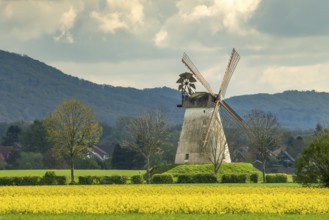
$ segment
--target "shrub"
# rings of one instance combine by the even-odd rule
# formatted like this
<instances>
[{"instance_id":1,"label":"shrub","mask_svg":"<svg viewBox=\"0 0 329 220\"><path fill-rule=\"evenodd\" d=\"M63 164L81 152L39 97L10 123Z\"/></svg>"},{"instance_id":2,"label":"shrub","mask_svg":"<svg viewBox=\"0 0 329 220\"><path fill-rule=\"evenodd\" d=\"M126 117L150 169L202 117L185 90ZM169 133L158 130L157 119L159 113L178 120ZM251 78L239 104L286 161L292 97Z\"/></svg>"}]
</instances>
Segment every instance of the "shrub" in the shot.
<instances>
[{"instance_id":1,"label":"shrub","mask_svg":"<svg viewBox=\"0 0 329 220\"><path fill-rule=\"evenodd\" d=\"M1 177L0 180L0 185L13 185L22 186L35 185L39 185L40 183L41 178L37 176L26 176L24 177Z\"/></svg>"},{"instance_id":2,"label":"shrub","mask_svg":"<svg viewBox=\"0 0 329 220\"><path fill-rule=\"evenodd\" d=\"M94 180L94 177L92 176L79 176L78 179L79 184L84 185L89 185L93 184Z\"/></svg>"},{"instance_id":3,"label":"shrub","mask_svg":"<svg viewBox=\"0 0 329 220\"><path fill-rule=\"evenodd\" d=\"M112 178L113 185L114 184L126 184L126 183L128 179L126 176L113 175L111 178Z\"/></svg>"},{"instance_id":4,"label":"shrub","mask_svg":"<svg viewBox=\"0 0 329 220\"><path fill-rule=\"evenodd\" d=\"M277 173L279 174L267 174L266 177L266 183L287 183L288 181L287 174L281 173Z\"/></svg>"},{"instance_id":5,"label":"shrub","mask_svg":"<svg viewBox=\"0 0 329 220\"><path fill-rule=\"evenodd\" d=\"M151 183L156 184L170 184L174 182L173 177L172 175L168 174L157 174L153 175L151 179Z\"/></svg>"},{"instance_id":6,"label":"shrub","mask_svg":"<svg viewBox=\"0 0 329 220\"><path fill-rule=\"evenodd\" d=\"M133 175L135 176L131 176L131 183L134 184L141 184L145 181L144 180L142 175Z\"/></svg>"},{"instance_id":7,"label":"shrub","mask_svg":"<svg viewBox=\"0 0 329 220\"><path fill-rule=\"evenodd\" d=\"M56 184L59 185L66 185L67 180L66 177L67 176L56 176L55 180L56 178Z\"/></svg>"},{"instance_id":8,"label":"shrub","mask_svg":"<svg viewBox=\"0 0 329 220\"><path fill-rule=\"evenodd\" d=\"M112 175L114 176L104 176L99 178L99 183L102 184L126 184L128 179L126 176Z\"/></svg>"},{"instance_id":9,"label":"shrub","mask_svg":"<svg viewBox=\"0 0 329 220\"><path fill-rule=\"evenodd\" d=\"M42 183L46 185L55 185L56 183L56 175L54 171L47 171L43 177L42 179Z\"/></svg>"},{"instance_id":10,"label":"shrub","mask_svg":"<svg viewBox=\"0 0 329 220\"><path fill-rule=\"evenodd\" d=\"M329 155L328 145L329 137L329 132L320 132L319 136L307 146L305 147L300 155L296 160L295 165L296 182L304 185L305 186L312 186L329 187L329 159L328 161Z\"/></svg>"},{"instance_id":11,"label":"shrub","mask_svg":"<svg viewBox=\"0 0 329 220\"><path fill-rule=\"evenodd\" d=\"M111 176L102 176L104 177L100 177L100 184L113 184L113 182Z\"/></svg>"},{"instance_id":12,"label":"shrub","mask_svg":"<svg viewBox=\"0 0 329 220\"><path fill-rule=\"evenodd\" d=\"M295 183L299 183L299 180L297 175L295 174L293 174L292 177L292 182ZM309 183L314 183L315 182L316 184L317 180L316 178L314 182L314 180ZM306 185L308 184L303 184Z\"/></svg>"},{"instance_id":13,"label":"shrub","mask_svg":"<svg viewBox=\"0 0 329 220\"><path fill-rule=\"evenodd\" d=\"M21 177L19 181L19 185L39 185L41 180L41 178L37 176L24 176L26 177Z\"/></svg>"},{"instance_id":14,"label":"shrub","mask_svg":"<svg viewBox=\"0 0 329 220\"><path fill-rule=\"evenodd\" d=\"M1 177L0 180L0 184L1 186L10 185L14 185L13 178L11 177Z\"/></svg>"},{"instance_id":15,"label":"shrub","mask_svg":"<svg viewBox=\"0 0 329 220\"><path fill-rule=\"evenodd\" d=\"M254 173L250 175L250 182L254 183L258 183L258 174L256 173Z\"/></svg>"},{"instance_id":16,"label":"shrub","mask_svg":"<svg viewBox=\"0 0 329 220\"><path fill-rule=\"evenodd\" d=\"M178 175L177 183L194 183L193 175Z\"/></svg>"},{"instance_id":17,"label":"shrub","mask_svg":"<svg viewBox=\"0 0 329 220\"><path fill-rule=\"evenodd\" d=\"M216 176L212 174L196 174L192 176L192 179L194 183L217 183L218 181Z\"/></svg>"},{"instance_id":18,"label":"shrub","mask_svg":"<svg viewBox=\"0 0 329 220\"><path fill-rule=\"evenodd\" d=\"M247 177L247 175L245 174L224 174L221 179L221 182L224 183L246 183Z\"/></svg>"}]
</instances>

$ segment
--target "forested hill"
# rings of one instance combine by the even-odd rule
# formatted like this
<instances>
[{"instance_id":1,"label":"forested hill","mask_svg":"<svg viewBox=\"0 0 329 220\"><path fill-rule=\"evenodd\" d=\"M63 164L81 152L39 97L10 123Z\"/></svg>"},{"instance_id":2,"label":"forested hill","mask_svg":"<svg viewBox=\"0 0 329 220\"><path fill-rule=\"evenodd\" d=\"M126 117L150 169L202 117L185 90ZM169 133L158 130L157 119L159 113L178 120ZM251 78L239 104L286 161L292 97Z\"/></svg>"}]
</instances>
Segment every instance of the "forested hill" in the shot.
<instances>
[{"instance_id":1,"label":"forested hill","mask_svg":"<svg viewBox=\"0 0 329 220\"><path fill-rule=\"evenodd\" d=\"M165 112L170 122L174 124L180 124L183 119L184 110L175 106L180 103L180 95L178 91L166 87L140 90L132 88L115 87L108 85L98 85L91 82L67 75L56 69L29 57L3 51L0 51L0 122L30 121L43 118L55 108L62 100L70 98L76 98L90 106L94 109L99 120L113 126L118 116L137 115L153 108L160 109ZM289 91L273 95L265 94L248 95L229 98L226 101L242 116L252 109L260 109L266 111L270 111L278 117L280 122L284 127L295 128L314 128L318 122L325 126L329 126L329 93Z\"/></svg>"},{"instance_id":2,"label":"forested hill","mask_svg":"<svg viewBox=\"0 0 329 220\"><path fill-rule=\"evenodd\" d=\"M233 97L227 100L226 101L242 116L252 109L260 109L264 111L269 111L276 115L280 123L283 127L304 129L311 128L315 128L316 124L319 123L327 127L329 126L329 93L324 93L312 91L288 91L272 95L266 94L246 95L242 96Z\"/></svg>"},{"instance_id":3,"label":"forested hill","mask_svg":"<svg viewBox=\"0 0 329 220\"><path fill-rule=\"evenodd\" d=\"M180 102L180 95L177 91L167 88L159 88L139 90L132 88L127 88L99 85L91 82L67 75L56 69L29 57L3 51L0 50L0 122L26 121L30 121L43 118L57 106L62 100L70 98L76 98L92 107L100 121L113 125L119 116L133 115L137 115L153 108L160 109L166 113L171 122L177 122L181 121L184 113L183 109L177 109L176 105Z\"/></svg>"}]
</instances>

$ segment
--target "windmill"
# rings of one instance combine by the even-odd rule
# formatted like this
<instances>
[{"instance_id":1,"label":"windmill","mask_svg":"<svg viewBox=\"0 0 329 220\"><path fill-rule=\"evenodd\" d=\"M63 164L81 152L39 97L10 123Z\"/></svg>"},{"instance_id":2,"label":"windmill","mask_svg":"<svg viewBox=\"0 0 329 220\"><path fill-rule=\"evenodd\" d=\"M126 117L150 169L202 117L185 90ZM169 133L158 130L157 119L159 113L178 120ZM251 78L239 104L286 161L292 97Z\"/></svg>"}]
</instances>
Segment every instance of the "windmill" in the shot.
<instances>
[{"instance_id":1,"label":"windmill","mask_svg":"<svg viewBox=\"0 0 329 220\"><path fill-rule=\"evenodd\" d=\"M175 164L188 163L209 163L209 155L213 152L207 151L209 145L215 145L210 148L216 151L214 152L223 154L223 162L231 162L230 156L219 112L219 108L223 108L227 112L243 127L249 130L248 127L237 113L223 100L230 80L241 56L233 48L218 94L214 93L208 82L204 78L185 52L183 56L182 61L192 73L182 73L177 83L180 83L179 89L182 93L182 105L178 105L178 107L183 107L186 109L175 160ZM196 88L194 84L197 80L203 85L207 92L196 92Z\"/></svg>"}]
</instances>

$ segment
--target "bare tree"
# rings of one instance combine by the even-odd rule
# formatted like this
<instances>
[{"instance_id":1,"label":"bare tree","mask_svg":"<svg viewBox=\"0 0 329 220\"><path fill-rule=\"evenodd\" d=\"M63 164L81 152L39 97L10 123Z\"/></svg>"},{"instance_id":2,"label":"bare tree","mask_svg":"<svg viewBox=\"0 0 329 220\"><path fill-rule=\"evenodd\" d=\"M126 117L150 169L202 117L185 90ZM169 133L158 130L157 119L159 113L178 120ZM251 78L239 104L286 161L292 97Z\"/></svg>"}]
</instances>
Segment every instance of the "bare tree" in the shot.
<instances>
[{"instance_id":1,"label":"bare tree","mask_svg":"<svg viewBox=\"0 0 329 220\"><path fill-rule=\"evenodd\" d=\"M150 180L150 173L151 159L156 156L162 153L160 146L165 142L169 133L169 128L163 114L159 111L153 111L140 116L135 117L131 117L127 122L126 126L128 134L127 140L124 141L123 145L128 148L140 153L144 158L146 162L147 178L148 184Z\"/></svg>"},{"instance_id":2,"label":"bare tree","mask_svg":"<svg viewBox=\"0 0 329 220\"><path fill-rule=\"evenodd\" d=\"M214 170L214 175L217 176L222 163L225 158L225 147L227 144L223 129L223 126L221 126L221 123L218 118L217 121L212 123L212 127L209 132L211 132L209 136L214 138L208 138L206 145L204 145L204 149L202 149L203 155L208 158L209 161L213 164ZM203 145L201 142L200 146L202 147Z\"/></svg>"},{"instance_id":3,"label":"bare tree","mask_svg":"<svg viewBox=\"0 0 329 220\"><path fill-rule=\"evenodd\" d=\"M246 119L247 117L247 122L253 134L249 139L252 146L256 148L257 152L257 158L262 162L263 182L266 183L265 173L266 175L266 162L270 155L271 151L278 147L280 143L281 139L281 131L280 126L276 117L270 112L266 113L260 110L253 110L247 114Z\"/></svg>"}]
</instances>

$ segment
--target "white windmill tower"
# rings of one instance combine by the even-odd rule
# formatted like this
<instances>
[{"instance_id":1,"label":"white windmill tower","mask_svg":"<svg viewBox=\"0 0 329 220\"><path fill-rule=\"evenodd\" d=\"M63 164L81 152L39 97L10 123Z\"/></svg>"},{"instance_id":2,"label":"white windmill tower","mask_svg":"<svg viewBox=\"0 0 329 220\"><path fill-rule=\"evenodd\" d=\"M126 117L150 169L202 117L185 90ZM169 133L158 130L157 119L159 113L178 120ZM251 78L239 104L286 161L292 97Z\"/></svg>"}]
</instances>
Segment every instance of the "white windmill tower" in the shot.
<instances>
[{"instance_id":1,"label":"white windmill tower","mask_svg":"<svg viewBox=\"0 0 329 220\"><path fill-rule=\"evenodd\" d=\"M225 95L227 87L234 71L240 58L239 54L233 49L229 62L227 66L221 86L218 95L214 93L209 84L204 78L192 62L188 56L184 53L182 61L192 73L180 73L180 79L176 82L180 84L179 89L182 93L182 104L178 106L186 109L175 160L175 164L189 163L193 164L202 163L209 163L214 154L222 157L223 161L227 163L231 162L230 155L219 112L219 107L224 109L245 128L249 130L248 127L241 118L223 99ZM207 92L195 92L196 89L194 83L196 79L204 86Z\"/></svg>"}]
</instances>

